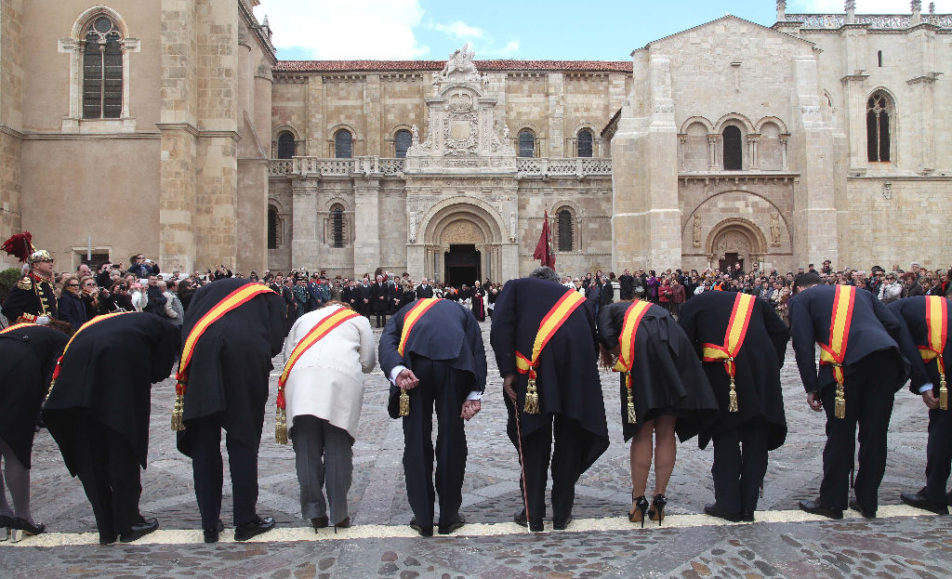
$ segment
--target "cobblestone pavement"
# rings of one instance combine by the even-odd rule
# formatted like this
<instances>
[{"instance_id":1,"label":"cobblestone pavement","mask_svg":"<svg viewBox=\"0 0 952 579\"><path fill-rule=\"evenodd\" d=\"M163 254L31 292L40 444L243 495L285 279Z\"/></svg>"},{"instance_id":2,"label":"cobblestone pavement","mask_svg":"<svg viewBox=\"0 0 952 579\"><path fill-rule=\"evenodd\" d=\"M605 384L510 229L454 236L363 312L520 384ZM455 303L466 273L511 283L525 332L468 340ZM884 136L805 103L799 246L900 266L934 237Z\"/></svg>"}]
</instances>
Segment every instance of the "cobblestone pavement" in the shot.
<instances>
[{"instance_id":1,"label":"cobblestone pavement","mask_svg":"<svg viewBox=\"0 0 952 579\"><path fill-rule=\"evenodd\" d=\"M149 468L143 473L142 513L158 517L163 529L192 530L180 539L163 539L140 545L62 545L71 542L94 542L95 521L78 479L71 479L48 432L38 433L32 462L34 518L47 524L57 547L41 546L43 537L29 538L15 546L0 542L0 568L5 576L44 577L69 575L104 576L328 577L333 576L429 577L712 576L948 576L952 547L949 519L899 507L899 492L923 486L927 415L919 398L904 390L898 393L890 430L887 472L880 491L881 517L873 522L853 517L837 522L790 517L778 511L795 511L798 500L817 496L820 479L824 416L808 410L790 349L782 375L789 431L786 445L771 454L764 493L756 524L726 526L700 514L713 495L710 473L712 450L699 451L694 440L679 446L677 464L668 491L671 526L641 530L630 526L623 516L630 504L628 451L622 440L616 374L602 373L612 446L578 482L575 512L577 532L529 534L507 521L520 506L518 457L505 434L501 382L490 354L490 377L482 412L467 425L469 452L462 509L473 535L421 539L406 527L411 517L403 482L401 425L386 416L387 381L379 370L367 376L365 400L354 456L355 470L348 504L354 527L335 537L330 530L315 536L301 519L292 448L274 443L274 393L282 359L277 357L259 462L259 513L274 516L280 528L251 543L202 545L189 461L176 451L169 421L175 391L172 379L154 386ZM222 519L231 520L231 491L226 480ZM482 324L488 350L489 322Z\"/></svg>"}]
</instances>

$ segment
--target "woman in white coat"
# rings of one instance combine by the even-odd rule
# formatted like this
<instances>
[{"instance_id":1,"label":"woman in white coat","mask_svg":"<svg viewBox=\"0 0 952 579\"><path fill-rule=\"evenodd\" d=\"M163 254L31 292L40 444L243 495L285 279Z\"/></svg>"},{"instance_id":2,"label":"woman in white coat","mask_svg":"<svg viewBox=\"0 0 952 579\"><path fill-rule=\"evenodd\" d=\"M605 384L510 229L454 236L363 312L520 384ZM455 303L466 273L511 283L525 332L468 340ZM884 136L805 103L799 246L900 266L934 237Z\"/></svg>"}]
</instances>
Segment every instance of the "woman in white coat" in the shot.
<instances>
[{"instance_id":1,"label":"woman in white coat","mask_svg":"<svg viewBox=\"0 0 952 579\"><path fill-rule=\"evenodd\" d=\"M312 331L327 331L316 341L306 340L287 375L284 392L289 431L296 457L296 468L301 490L300 497L303 518L310 520L315 529L327 527L331 521L335 527L349 527L347 496L352 480L352 446L356 437L364 390L363 375L372 371L376 364L376 347L369 321L361 315L347 316L353 311L343 302L329 301L326 306L303 315L294 323L285 342L285 360L292 357L298 344ZM326 485L327 503L323 494Z\"/></svg>"}]
</instances>

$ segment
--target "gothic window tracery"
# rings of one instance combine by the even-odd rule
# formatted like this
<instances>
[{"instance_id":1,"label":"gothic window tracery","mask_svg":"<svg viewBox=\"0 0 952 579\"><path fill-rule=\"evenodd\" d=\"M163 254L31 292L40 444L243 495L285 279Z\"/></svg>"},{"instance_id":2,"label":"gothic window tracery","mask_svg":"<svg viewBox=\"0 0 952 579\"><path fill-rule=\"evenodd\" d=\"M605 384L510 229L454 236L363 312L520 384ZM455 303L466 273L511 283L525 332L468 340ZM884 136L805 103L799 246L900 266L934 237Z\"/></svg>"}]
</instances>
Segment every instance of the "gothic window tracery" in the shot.
<instances>
[{"instance_id":1,"label":"gothic window tracery","mask_svg":"<svg viewBox=\"0 0 952 579\"><path fill-rule=\"evenodd\" d=\"M82 104L83 118L88 119L120 118L123 104L123 57L122 36L115 22L106 15L100 15L89 23L82 37L82 69L83 73L82 94Z\"/></svg>"},{"instance_id":2,"label":"gothic window tracery","mask_svg":"<svg viewBox=\"0 0 952 579\"><path fill-rule=\"evenodd\" d=\"M518 157L535 157L535 135L530 129L522 129L518 134Z\"/></svg>"},{"instance_id":3,"label":"gothic window tracery","mask_svg":"<svg viewBox=\"0 0 952 579\"><path fill-rule=\"evenodd\" d=\"M890 121L893 116L893 105L888 96L883 91L878 91L868 99L867 108L867 138L868 162L889 162L891 158L891 125Z\"/></svg>"}]
</instances>

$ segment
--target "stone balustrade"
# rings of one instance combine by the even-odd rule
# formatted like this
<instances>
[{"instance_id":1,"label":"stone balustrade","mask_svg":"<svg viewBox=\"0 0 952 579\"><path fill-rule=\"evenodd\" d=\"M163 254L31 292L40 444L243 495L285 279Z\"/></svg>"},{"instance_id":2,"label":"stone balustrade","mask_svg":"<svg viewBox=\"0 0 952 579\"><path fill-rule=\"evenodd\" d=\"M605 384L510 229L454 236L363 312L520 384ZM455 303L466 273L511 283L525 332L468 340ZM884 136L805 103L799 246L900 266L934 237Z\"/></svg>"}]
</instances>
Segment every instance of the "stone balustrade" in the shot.
<instances>
[{"instance_id":1,"label":"stone balustrade","mask_svg":"<svg viewBox=\"0 0 952 579\"><path fill-rule=\"evenodd\" d=\"M323 176L348 176L354 174L400 176L404 172L405 159L395 158L382 158L373 156L340 159L336 158L296 157L292 159L272 159L270 165L270 176L302 175ZM520 176L610 176L612 171L611 158L534 158L517 158L517 171Z\"/></svg>"}]
</instances>

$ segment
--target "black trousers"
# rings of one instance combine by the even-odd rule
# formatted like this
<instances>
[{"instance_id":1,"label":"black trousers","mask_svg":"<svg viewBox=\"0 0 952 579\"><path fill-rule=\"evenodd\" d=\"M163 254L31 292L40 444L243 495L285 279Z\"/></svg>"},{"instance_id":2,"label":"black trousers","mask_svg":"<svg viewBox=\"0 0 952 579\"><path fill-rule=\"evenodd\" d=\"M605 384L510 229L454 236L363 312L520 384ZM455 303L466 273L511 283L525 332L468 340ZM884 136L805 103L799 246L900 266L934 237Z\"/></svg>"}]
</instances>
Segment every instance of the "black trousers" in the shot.
<instances>
[{"instance_id":1,"label":"black trousers","mask_svg":"<svg viewBox=\"0 0 952 579\"><path fill-rule=\"evenodd\" d=\"M859 452L854 490L858 504L867 512L876 512L878 505L878 488L884 476L887 452L887 435L894 399L896 376L900 371L900 361L890 351L869 355L847 369L845 381L846 414L844 419L835 418L835 404L836 384L821 389L821 399L827 416L826 429L827 440L823 453L823 479L821 483L819 500L823 506L844 510L848 507L850 472L854 464L858 425Z\"/></svg>"},{"instance_id":2,"label":"black trousers","mask_svg":"<svg viewBox=\"0 0 952 579\"><path fill-rule=\"evenodd\" d=\"M132 525L140 520L139 501L141 493L140 472L138 462L132 447L126 439L97 420L87 415L74 422L74 462L76 466L76 473L83 485L86 495L92 506L100 536L111 538L130 532Z\"/></svg>"},{"instance_id":3,"label":"black trousers","mask_svg":"<svg viewBox=\"0 0 952 579\"><path fill-rule=\"evenodd\" d=\"M726 513L737 514L756 511L760 488L766 472L768 460L768 451L767 447L768 431L766 422L760 417L747 422L739 427L715 434L712 438L714 445L714 459L711 471L714 482L715 502Z\"/></svg>"},{"instance_id":4,"label":"black trousers","mask_svg":"<svg viewBox=\"0 0 952 579\"><path fill-rule=\"evenodd\" d=\"M218 416L212 416L187 421L185 425L189 432L192 444L193 477L196 496L202 520L202 528L208 530L215 529L220 518L223 480L223 463L220 448L222 430ZM244 444L226 432L226 441L232 485L233 503L233 522L235 526L256 520L256 505L258 492L257 473L258 449Z\"/></svg>"},{"instance_id":5,"label":"black trousers","mask_svg":"<svg viewBox=\"0 0 952 579\"><path fill-rule=\"evenodd\" d=\"M419 378L419 385L410 392L410 415L402 418L405 444L403 460L408 499L417 523L425 527L433 525L435 493L439 495L440 514L439 525L449 525L456 521L462 500L462 488L467 456L467 445L461 410L469 392L467 374L454 369L445 363L415 356L412 361L414 374ZM435 407L438 423L435 458L436 462L435 489L433 478L434 449L432 443L432 419Z\"/></svg>"},{"instance_id":6,"label":"black trousers","mask_svg":"<svg viewBox=\"0 0 952 579\"><path fill-rule=\"evenodd\" d=\"M938 504L947 504L947 486L949 477L952 470L952 410L933 409L929 411L926 477L926 493L929 499Z\"/></svg>"}]
</instances>

